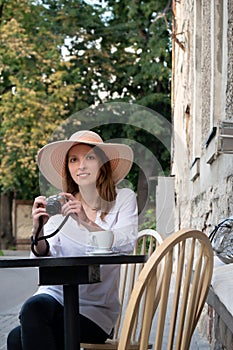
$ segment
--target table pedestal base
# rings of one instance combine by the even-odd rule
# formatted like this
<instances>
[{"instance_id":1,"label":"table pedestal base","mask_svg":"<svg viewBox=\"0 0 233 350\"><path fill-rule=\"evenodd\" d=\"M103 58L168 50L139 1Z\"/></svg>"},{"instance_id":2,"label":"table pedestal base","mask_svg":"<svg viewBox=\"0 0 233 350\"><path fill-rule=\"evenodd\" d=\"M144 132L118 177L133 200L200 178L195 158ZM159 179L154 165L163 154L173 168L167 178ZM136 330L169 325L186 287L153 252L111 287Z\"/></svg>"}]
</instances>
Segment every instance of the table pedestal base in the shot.
<instances>
[{"instance_id":1,"label":"table pedestal base","mask_svg":"<svg viewBox=\"0 0 233 350\"><path fill-rule=\"evenodd\" d=\"M77 285L63 285L64 299L64 335L65 349L76 350L80 348L80 337L79 312L79 305L78 301L79 295L78 296L79 288Z\"/></svg>"}]
</instances>

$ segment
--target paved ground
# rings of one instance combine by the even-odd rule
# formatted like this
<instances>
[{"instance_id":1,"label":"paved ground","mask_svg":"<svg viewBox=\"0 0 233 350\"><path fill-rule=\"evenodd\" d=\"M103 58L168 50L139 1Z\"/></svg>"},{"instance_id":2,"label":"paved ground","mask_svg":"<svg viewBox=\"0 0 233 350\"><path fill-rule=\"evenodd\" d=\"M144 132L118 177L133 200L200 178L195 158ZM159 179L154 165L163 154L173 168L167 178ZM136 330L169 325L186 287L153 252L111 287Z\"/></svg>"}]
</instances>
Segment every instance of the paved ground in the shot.
<instances>
[{"instance_id":1,"label":"paved ground","mask_svg":"<svg viewBox=\"0 0 233 350\"><path fill-rule=\"evenodd\" d=\"M11 329L18 325L18 315L21 305L21 303L28 294L32 294L34 288L33 284L36 284L36 279L31 277L29 279L29 285L31 282L32 286L28 286L28 279L20 284L20 278L26 276L22 274L15 269L9 273L10 278L7 279L6 269L2 269L1 274L1 283L0 289L1 293L0 308L0 350L7 350L6 341L7 335ZM17 256L29 256L29 253L22 251L3 251L4 257L0 256L0 259L5 257L9 258L13 258ZM3 295L4 292L7 295ZM13 307L12 305L17 305ZM27 273L28 276L28 270ZM17 297L14 296L17 295Z\"/></svg>"},{"instance_id":2,"label":"paved ground","mask_svg":"<svg viewBox=\"0 0 233 350\"><path fill-rule=\"evenodd\" d=\"M194 335L192 341L191 345L190 350L210 350L211 348L209 344L206 339L205 339L200 335L199 330L197 330Z\"/></svg>"},{"instance_id":3,"label":"paved ground","mask_svg":"<svg viewBox=\"0 0 233 350\"><path fill-rule=\"evenodd\" d=\"M0 350L7 350L6 343L7 335L11 329L18 325L18 315L21 305L18 305L4 312L0 312ZM193 336L192 341L190 348L190 350L209 350L211 349L206 339L203 338L200 333L200 326L197 326L196 330Z\"/></svg>"},{"instance_id":4,"label":"paved ground","mask_svg":"<svg viewBox=\"0 0 233 350\"><path fill-rule=\"evenodd\" d=\"M4 313L0 313L0 350L7 350L6 343L6 339L8 332L16 326L18 325L18 314L20 307L21 306L18 306ZM190 350L210 350L210 346L206 340L200 335L199 330L198 328L197 328L193 337L191 345Z\"/></svg>"},{"instance_id":5,"label":"paved ground","mask_svg":"<svg viewBox=\"0 0 233 350\"><path fill-rule=\"evenodd\" d=\"M14 308L7 311L8 312L0 313L0 350L5 350L7 349L6 344L7 335L11 329L18 325L18 314L20 307L21 306L18 306Z\"/></svg>"}]
</instances>

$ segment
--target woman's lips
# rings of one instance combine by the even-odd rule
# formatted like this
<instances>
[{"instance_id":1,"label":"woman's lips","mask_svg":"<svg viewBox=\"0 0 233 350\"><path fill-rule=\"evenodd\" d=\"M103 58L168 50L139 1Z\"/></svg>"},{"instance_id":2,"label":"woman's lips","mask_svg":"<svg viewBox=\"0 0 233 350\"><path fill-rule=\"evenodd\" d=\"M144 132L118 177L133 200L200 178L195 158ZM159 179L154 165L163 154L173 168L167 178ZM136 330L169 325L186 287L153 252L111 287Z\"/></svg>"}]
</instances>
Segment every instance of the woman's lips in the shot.
<instances>
[{"instance_id":1,"label":"woman's lips","mask_svg":"<svg viewBox=\"0 0 233 350\"><path fill-rule=\"evenodd\" d=\"M86 177L90 175L90 173L81 173L76 176L83 178L81 177Z\"/></svg>"}]
</instances>

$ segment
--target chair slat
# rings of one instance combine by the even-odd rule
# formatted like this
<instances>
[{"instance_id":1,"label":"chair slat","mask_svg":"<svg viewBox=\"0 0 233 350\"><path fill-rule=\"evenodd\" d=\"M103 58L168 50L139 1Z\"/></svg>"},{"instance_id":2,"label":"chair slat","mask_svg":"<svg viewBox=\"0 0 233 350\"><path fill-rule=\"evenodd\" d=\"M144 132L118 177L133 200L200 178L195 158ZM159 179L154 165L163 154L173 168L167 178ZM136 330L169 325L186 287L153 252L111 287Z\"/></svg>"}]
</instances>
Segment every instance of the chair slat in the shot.
<instances>
[{"instance_id":1,"label":"chair slat","mask_svg":"<svg viewBox=\"0 0 233 350\"><path fill-rule=\"evenodd\" d=\"M173 347L174 336L175 332L177 316L178 308L179 304L180 296L181 285L184 267L185 251L185 242L181 242L179 246L179 255L177 261L177 272L175 288L174 294L172 311L171 322L170 330L168 340L168 349L172 349Z\"/></svg>"},{"instance_id":2,"label":"chair slat","mask_svg":"<svg viewBox=\"0 0 233 350\"><path fill-rule=\"evenodd\" d=\"M125 316L119 342L118 350L125 350L130 349L130 343L131 335L135 318L140 311L140 304L145 293L145 303L144 314L141 337L139 338L140 344L139 350L145 350L151 341L149 335L153 324L153 329L156 333L154 345L154 350L160 350L165 349L165 341L164 332L165 325L168 325L167 318L169 318L170 325L168 342L166 345L166 350L170 350L174 349L174 344L176 350L185 350L189 349L192 336L205 302L210 284L213 271L213 251L208 237L201 231L190 229L185 229L174 233L165 239L163 243L154 251L144 266L133 289L128 305ZM168 306L172 301L172 316L168 312ZM158 289L158 283L159 279L162 283ZM160 269L161 263L164 263L162 271ZM150 305L153 305L153 313L151 310Z\"/></svg>"},{"instance_id":3,"label":"chair slat","mask_svg":"<svg viewBox=\"0 0 233 350\"><path fill-rule=\"evenodd\" d=\"M155 349L160 349L162 345L162 343L164 328L165 321L167 310L168 296L170 287L172 270L172 266L173 252L171 251L167 254L165 262L166 269L165 267L164 272L162 287L161 298L159 306L159 314L157 328L156 338L155 345Z\"/></svg>"}]
</instances>

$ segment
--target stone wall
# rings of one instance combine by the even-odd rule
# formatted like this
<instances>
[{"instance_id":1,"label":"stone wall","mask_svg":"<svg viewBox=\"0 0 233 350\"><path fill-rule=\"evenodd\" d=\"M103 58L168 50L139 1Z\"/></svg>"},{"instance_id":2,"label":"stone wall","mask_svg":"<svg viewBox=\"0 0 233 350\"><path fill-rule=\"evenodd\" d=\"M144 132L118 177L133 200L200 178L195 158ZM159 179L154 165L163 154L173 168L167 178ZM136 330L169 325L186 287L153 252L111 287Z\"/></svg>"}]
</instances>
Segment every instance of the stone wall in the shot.
<instances>
[{"instance_id":1,"label":"stone wall","mask_svg":"<svg viewBox=\"0 0 233 350\"><path fill-rule=\"evenodd\" d=\"M228 122L233 129L233 43L232 39L233 27L233 2L229 0L188 0L186 1L173 1L174 16L173 35L173 62L172 101L174 136L174 148L172 166L172 173L175 179L175 229L187 227L194 227L208 234L219 221L233 214L233 137L228 140L231 150L226 151L221 142L224 122ZM205 334L215 350L233 349L232 334L214 308L209 307L205 310L203 318Z\"/></svg>"},{"instance_id":2,"label":"stone wall","mask_svg":"<svg viewBox=\"0 0 233 350\"><path fill-rule=\"evenodd\" d=\"M228 48L227 59L227 75L226 96L226 115L227 119L233 121L233 69L233 42L232 38L233 32L233 2L230 0L228 0L228 9L227 24L228 22L227 37Z\"/></svg>"},{"instance_id":3,"label":"stone wall","mask_svg":"<svg viewBox=\"0 0 233 350\"><path fill-rule=\"evenodd\" d=\"M231 121L233 104L232 97L233 88L232 69L232 40L230 36L233 20L232 5L226 1L189 1L176 3L175 31L182 34L183 51L175 42L173 52L174 58L173 105L174 139L173 175L175 176L176 208L176 228L186 227L191 225L207 232L224 217L233 214L233 154L227 154L217 151L217 133L211 138L212 133L219 123L226 120ZM229 19L226 23L216 17L220 17L224 14ZM222 109L217 114L215 106L218 102ZM219 82L219 74L221 78L220 91L216 87L216 82ZM228 43L223 36L224 32L228 33ZM221 52L227 54L227 57L218 57ZM213 100L212 94L217 94ZM225 69L226 60L228 69ZM232 140L232 152L233 150L233 138ZM216 58L217 64L213 63Z\"/></svg>"}]
</instances>

